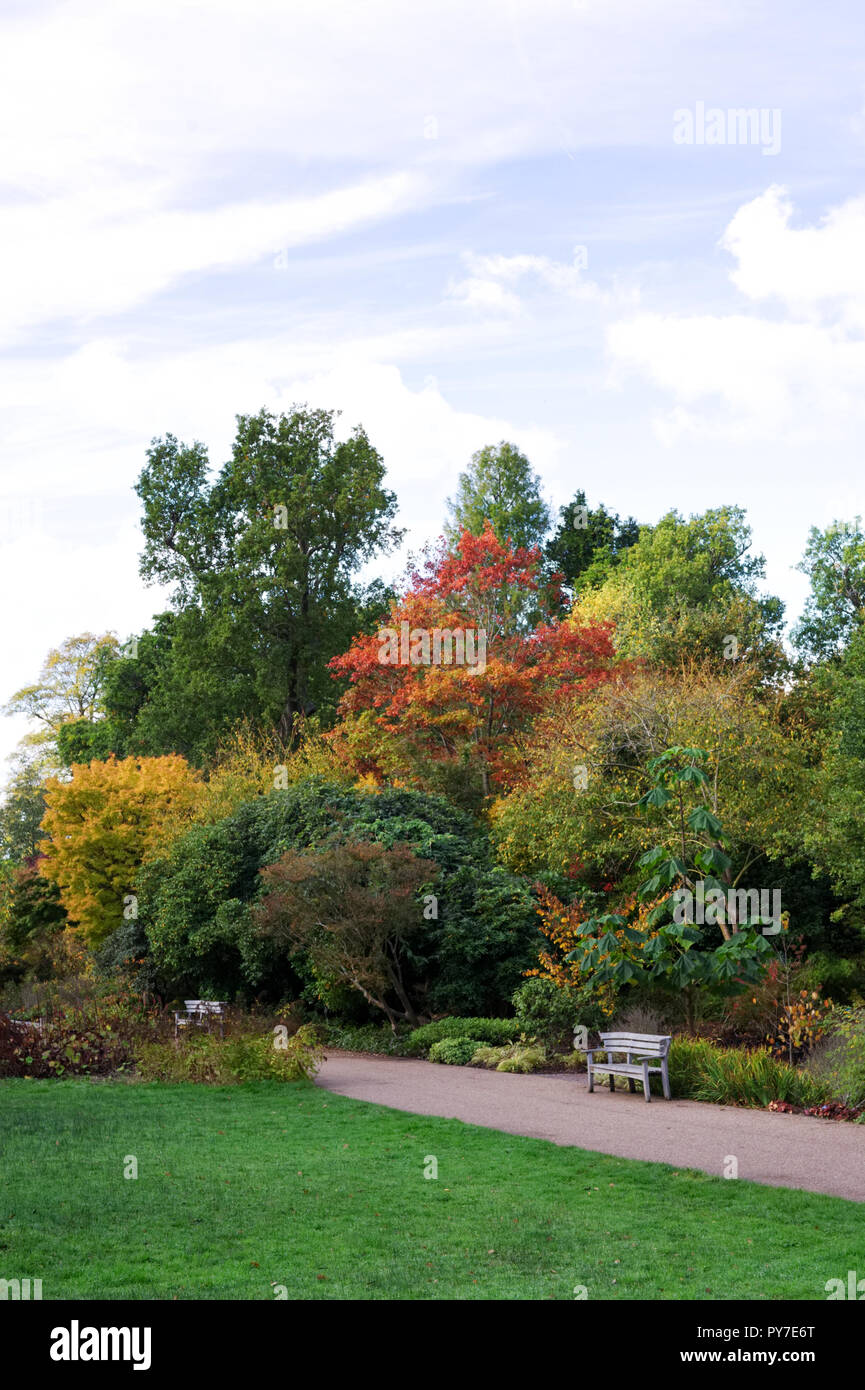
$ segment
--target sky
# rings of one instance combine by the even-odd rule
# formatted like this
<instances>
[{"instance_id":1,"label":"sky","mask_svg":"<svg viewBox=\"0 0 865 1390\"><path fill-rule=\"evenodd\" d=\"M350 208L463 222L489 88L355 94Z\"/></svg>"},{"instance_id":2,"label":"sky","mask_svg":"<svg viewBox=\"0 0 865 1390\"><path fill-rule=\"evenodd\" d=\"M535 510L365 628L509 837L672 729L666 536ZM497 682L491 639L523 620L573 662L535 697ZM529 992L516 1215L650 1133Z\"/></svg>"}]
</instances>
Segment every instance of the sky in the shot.
<instances>
[{"instance_id":1,"label":"sky","mask_svg":"<svg viewBox=\"0 0 865 1390\"><path fill-rule=\"evenodd\" d=\"M475 449L507 438L525 450L556 510L582 488L590 500L646 522L730 503L744 507L766 564L766 586L798 617L808 584L796 570L811 528L865 513L865 44L857 4L694 0L389 0L98 0L59 4L5 0L0 26L0 582L3 592L1 701L35 678L47 651L75 633L114 631L123 641L165 606L166 595L138 578L139 506L133 487L153 437L204 441L215 469L229 456L236 415L306 403L338 410L342 434L360 422L382 455L412 552L438 536L459 476ZM27 724L0 718L0 759L11 753ZM406 551L378 567L387 579L403 572Z\"/></svg>"}]
</instances>

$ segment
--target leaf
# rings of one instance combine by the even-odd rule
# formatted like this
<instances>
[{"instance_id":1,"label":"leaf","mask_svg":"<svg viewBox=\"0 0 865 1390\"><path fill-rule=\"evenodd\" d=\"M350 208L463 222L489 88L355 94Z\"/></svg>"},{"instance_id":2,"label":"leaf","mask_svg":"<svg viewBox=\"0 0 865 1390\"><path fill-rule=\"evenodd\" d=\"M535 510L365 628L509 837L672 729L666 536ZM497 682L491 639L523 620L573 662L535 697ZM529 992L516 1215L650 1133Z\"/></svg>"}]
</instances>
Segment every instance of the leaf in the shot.
<instances>
[{"instance_id":1,"label":"leaf","mask_svg":"<svg viewBox=\"0 0 865 1390\"><path fill-rule=\"evenodd\" d=\"M704 873L712 869L723 872L731 867L732 859L716 846L709 846L700 850L695 857L695 863Z\"/></svg>"},{"instance_id":2,"label":"leaf","mask_svg":"<svg viewBox=\"0 0 865 1390\"><path fill-rule=\"evenodd\" d=\"M657 786L641 797L637 803L637 807L644 807L648 806L661 807L668 803L671 799L671 795L663 786Z\"/></svg>"},{"instance_id":3,"label":"leaf","mask_svg":"<svg viewBox=\"0 0 865 1390\"><path fill-rule=\"evenodd\" d=\"M703 805L692 810L687 817L687 823L692 830L707 832L718 838L723 837L723 828L720 821Z\"/></svg>"}]
</instances>

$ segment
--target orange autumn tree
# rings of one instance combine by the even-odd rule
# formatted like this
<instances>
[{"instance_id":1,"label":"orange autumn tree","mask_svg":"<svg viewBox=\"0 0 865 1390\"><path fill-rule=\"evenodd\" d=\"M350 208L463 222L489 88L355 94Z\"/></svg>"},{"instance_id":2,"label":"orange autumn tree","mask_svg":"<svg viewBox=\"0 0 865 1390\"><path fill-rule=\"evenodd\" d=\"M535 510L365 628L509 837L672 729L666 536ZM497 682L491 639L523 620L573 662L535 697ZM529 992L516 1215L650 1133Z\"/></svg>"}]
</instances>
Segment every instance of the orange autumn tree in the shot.
<instances>
[{"instance_id":1,"label":"orange autumn tree","mask_svg":"<svg viewBox=\"0 0 865 1390\"><path fill-rule=\"evenodd\" d=\"M54 778L46 781L46 810L41 827L48 837L41 845L40 873L58 885L62 904L71 922L77 925L89 946L98 947L135 909L133 886L138 867L160 838L164 821L190 814L201 792L201 779L181 755L117 759L72 765L69 782Z\"/></svg>"},{"instance_id":2,"label":"orange autumn tree","mask_svg":"<svg viewBox=\"0 0 865 1390\"><path fill-rule=\"evenodd\" d=\"M506 786L520 764L522 743L534 719L560 697L590 688L607 678L613 663L612 628L604 623L579 624L553 616L561 608L557 577L551 582L542 578L540 548L516 548L498 539L488 523L479 537L464 530L452 550L443 548L410 576L407 592L393 605L377 632L356 637L347 652L328 663L334 675L351 682L340 704L341 723L330 737L356 771L378 781L406 781L428 790L446 790L460 800L489 796L494 784Z\"/></svg>"}]
</instances>

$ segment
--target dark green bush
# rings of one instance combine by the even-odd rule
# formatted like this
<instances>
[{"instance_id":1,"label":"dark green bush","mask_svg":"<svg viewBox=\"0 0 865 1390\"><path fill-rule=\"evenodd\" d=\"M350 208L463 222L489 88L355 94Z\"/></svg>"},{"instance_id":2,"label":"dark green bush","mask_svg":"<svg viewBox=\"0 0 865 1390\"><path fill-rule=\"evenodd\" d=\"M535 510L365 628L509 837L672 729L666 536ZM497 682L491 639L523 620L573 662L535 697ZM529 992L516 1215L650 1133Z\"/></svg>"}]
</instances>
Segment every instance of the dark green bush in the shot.
<instances>
[{"instance_id":1,"label":"dark green bush","mask_svg":"<svg viewBox=\"0 0 865 1390\"><path fill-rule=\"evenodd\" d=\"M406 1051L407 1034L406 1030L393 1032L389 1025L370 1024L357 1026L346 1025L336 1021L329 1021L321 1027L326 1044L333 1048L356 1052L396 1056L408 1055Z\"/></svg>"},{"instance_id":2,"label":"dark green bush","mask_svg":"<svg viewBox=\"0 0 865 1390\"><path fill-rule=\"evenodd\" d=\"M534 963L542 939L537 928L534 898L526 882L495 864L488 835L476 821L439 798L404 789L364 792L312 778L244 803L233 815L215 825L194 827L142 870L137 888L139 917L149 947L148 983L164 995L191 993L225 998L297 996L302 990L307 1001L316 988L300 958L289 959L285 950L256 932L251 909L260 891L259 869L276 862L286 850L322 846L334 839L368 839L391 846L401 841L438 865L437 916L425 920L412 949L409 986L421 992L430 1011L480 1013L504 1010L525 969ZM124 937L107 943L106 959L137 949L139 938L123 927Z\"/></svg>"},{"instance_id":3,"label":"dark green bush","mask_svg":"<svg viewBox=\"0 0 865 1390\"><path fill-rule=\"evenodd\" d=\"M427 1056L432 1045L445 1039L470 1037L494 1045L501 1045L514 1041L519 1037L520 1029L516 1020L492 1018L455 1016L444 1018L423 1026L410 1033L405 1043L406 1056Z\"/></svg>"}]
</instances>

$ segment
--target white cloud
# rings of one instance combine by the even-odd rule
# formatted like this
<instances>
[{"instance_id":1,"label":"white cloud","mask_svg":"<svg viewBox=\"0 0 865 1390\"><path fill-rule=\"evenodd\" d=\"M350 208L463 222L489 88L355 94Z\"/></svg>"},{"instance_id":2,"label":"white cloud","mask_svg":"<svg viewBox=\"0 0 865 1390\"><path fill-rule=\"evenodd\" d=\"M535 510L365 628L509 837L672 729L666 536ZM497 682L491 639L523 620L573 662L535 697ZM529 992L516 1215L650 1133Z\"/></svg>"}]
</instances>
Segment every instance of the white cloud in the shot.
<instances>
[{"instance_id":1,"label":"white cloud","mask_svg":"<svg viewBox=\"0 0 865 1390\"><path fill-rule=\"evenodd\" d=\"M865 229L865 200L855 199L831 211L817 227L791 229L793 209L783 189L775 187L739 209L726 230L721 243L737 260L729 278L752 301L778 300L787 317L761 317L756 313L673 315L646 313L609 325L606 335L613 384L621 384L627 371L636 371L674 398L674 407L655 418L657 435L667 443L684 434L735 439L829 440L842 438L861 428L865 407L865 278L861 251Z\"/></svg>"},{"instance_id":2,"label":"white cloud","mask_svg":"<svg viewBox=\"0 0 865 1390\"><path fill-rule=\"evenodd\" d=\"M545 256L523 254L510 256L464 253L463 262L472 273L470 277L451 283L448 288L448 296L474 309L515 314L521 308L521 301L516 293L506 287L529 281L530 292L549 291L566 300L601 305L636 303L639 297L637 290L624 291L615 282L610 290L605 290L584 275L588 262L588 249L582 245L574 247L573 262L559 262Z\"/></svg>"},{"instance_id":3,"label":"white cloud","mask_svg":"<svg viewBox=\"0 0 865 1390\"><path fill-rule=\"evenodd\" d=\"M778 299L793 315L839 322L844 329L861 330L865 327L865 198L852 199L829 211L817 227L792 228L793 205L784 188L772 186L765 194L740 208L724 233L721 244L738 262L730 276L737 288L751 300Z\"/></svg>"},{"instance_id":4,"label":"white cloud","mask_svg":"<svg viewBox=\"0 0 865 1390\"><path fill-rule=\"evenodd\" d=\"M143 192L124 201L115 194L83 195L0 210L0 235L5 249L0 268L0 335L11 341L22 327L67 316L89 319L130 309L176 283L184 275L249 265L284 250L323 239L423 205L429 194L426 180L419 175L395 174L314 196L268 202L259 200L201 210L145 211L139 206ZM159 190L150 189L154 203L159 202Z\"/></svg>"}]
</instances>

